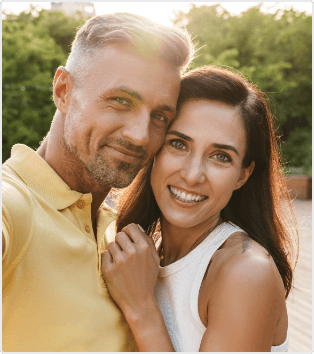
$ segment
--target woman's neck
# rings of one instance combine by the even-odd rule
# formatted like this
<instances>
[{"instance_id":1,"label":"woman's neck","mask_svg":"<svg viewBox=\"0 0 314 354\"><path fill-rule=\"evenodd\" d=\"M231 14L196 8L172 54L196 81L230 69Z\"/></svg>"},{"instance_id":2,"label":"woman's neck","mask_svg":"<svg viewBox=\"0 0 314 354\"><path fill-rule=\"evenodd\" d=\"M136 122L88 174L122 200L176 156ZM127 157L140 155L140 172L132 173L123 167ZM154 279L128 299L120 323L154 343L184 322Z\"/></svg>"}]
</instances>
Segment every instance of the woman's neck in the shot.
<instances>
[{"instance_id":1,"label":"woman's neck","mask_svg":"<svg viewBox=\"0 0 314 354\"><path fill-rule=\"evenodd\" d=\"M188 228L183 228L173 225L169 223L161 216L161 228L162 242L160 250L161 260L161 266L166 266L184 257L200 244L207 236L213 229L223 222L219 213L205 223Z\"/></svg>"}]
</instances>

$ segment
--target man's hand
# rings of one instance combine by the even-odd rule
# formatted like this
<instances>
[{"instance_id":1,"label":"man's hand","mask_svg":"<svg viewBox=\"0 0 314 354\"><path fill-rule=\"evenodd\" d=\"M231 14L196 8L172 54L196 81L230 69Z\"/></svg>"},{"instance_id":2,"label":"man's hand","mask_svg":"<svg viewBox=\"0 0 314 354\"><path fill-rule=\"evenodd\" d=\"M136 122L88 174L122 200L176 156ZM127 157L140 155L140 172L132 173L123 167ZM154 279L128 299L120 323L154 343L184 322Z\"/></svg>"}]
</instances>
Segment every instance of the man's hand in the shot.
<instances>
[{"instance_id":1,"label":"man's hand","mask_svg":"<svg viewBox=\"0 0 314 354\"><path fill-rule=\"evenodd\" d=\"M110 243L102 256L102 273L107 285L110 294L123 312L126 318L132 320L143 314L155 309L157 305L154 296L154 290L159 269L160 259L155 248L154 242L136 224L130 224L124 228L116 235L115 242Z\"/></svg>"}]
</instances>

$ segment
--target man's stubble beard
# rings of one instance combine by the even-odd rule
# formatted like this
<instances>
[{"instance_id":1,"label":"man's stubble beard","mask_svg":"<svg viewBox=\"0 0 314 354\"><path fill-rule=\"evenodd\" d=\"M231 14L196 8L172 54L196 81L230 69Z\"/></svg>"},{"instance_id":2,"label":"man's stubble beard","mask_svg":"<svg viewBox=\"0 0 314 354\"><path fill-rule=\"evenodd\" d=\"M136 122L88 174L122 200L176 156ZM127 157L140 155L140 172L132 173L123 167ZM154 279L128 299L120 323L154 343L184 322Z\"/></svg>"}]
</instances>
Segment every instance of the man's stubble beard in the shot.
<instances>
[{"instance_id":1,"label":"man's stubble beard","mask_svg":"<svg viewBox=\"0 0 314 354\"><path fill-rule=\"evenodd\" d=\"M103 147L99 148L96 154L86 159L78 153L77 145L72 143L74 139L74 143L79 140L74 132L80 128L76 125L80 124L76 118L80 116L80 112L76 108L80 106L78 102L75 98L67 115L67 119L68 123L64 132L63 140L68 151L79 159L93 180L94 180L100 185L106 188L124 188L130 185L140 170L146 165L143 160L146 160L146 158L141 159L137 165L127 163L123 161L118 162L116 161L112 163L117 167L110 166L109 161L102 152ZM104 140L104 142L109 141L116 140L118 144L123 145L122 139L115 139L109 138Z\"/></svg>"},{"instance_id":2,"label":"man's stubble beard","mask_svg":"<svg viewBox=\"0 0 314 354\"><path fill-rule=\"evenodd\" d=\"M113 163L118 165L116 168L111 167L105 157L98 152L94 157L85 162L81 160L91 177L101 185L112 188L124 188L131 184L134 179L140 170L143 166L139 166L136 168L130 164L126 163L122 161L118 163L117 162Z\"/></svg>"}]
</instances>

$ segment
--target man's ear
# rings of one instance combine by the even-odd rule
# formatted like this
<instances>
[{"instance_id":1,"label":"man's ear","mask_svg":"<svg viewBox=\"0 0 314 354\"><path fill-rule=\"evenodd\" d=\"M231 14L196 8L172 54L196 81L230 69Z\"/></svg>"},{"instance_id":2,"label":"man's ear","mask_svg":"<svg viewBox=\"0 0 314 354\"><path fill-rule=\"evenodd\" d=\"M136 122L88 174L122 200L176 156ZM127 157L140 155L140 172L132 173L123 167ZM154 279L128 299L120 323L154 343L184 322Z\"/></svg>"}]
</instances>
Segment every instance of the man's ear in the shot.
<instances>
[{"instance_id":1,"label":"man's ear","mask_svg":"<svg viewBox=\"0 0 314 354\"><path fill-rule=\"evenodd\" d=\"M70 96L72 92L73 84L69 72L62 66L57 69L54 79L53 84L53 99L56 106L62 113L66 113L69 106Z\"/></svg>"},{"instance_id":2,"label":"man's ear","mask_svg":"<svg viewBox=\"0 0 314 354\"><path fill-rule=\"evenodd\" d=\"M255 161L252 161L250 165L246 168L243 168L241 171L240 177L235 186L234 190L236 190L242 187L246 182L252 173L254 169L255 165Z\"/></svg>"}]
</instances>

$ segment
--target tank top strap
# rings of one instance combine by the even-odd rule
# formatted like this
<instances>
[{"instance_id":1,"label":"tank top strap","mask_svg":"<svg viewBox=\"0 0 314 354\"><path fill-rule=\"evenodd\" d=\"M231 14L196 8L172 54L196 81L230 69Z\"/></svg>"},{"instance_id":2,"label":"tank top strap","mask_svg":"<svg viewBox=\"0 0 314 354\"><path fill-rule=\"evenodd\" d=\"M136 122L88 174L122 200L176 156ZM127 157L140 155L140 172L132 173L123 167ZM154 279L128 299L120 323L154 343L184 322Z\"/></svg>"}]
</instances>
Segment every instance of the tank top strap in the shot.
<instances>
[{"instance_id":1,"label":"tank top strap","mask_svg":"<svg viewBox=\"0 0 314 354\"><path fill-rule=\"evenodd\" d=\"M241 228L231 222L225 222L217 227L202 243L207 246L202 260L201 261L193 283L190 295L190 306L193 317L197 326L202 330L206 329L199 316L198 307L198 300L200 287L204 277L206 270L211 259L214 253L230 236L236 232L244 232Z\"/></svg>"},{"instance_id":2,"label":"tank top strap","mask_svg":"<svg viewBox=\"0 0 314 354\"><path fill-rule=\"evenodd\" d=\"M280 345L276 346L272 346L271 348L271 352L288 352L289 346L289 330L287 330L287 336L285 342Z\"/></svg>"}]
</instances>

